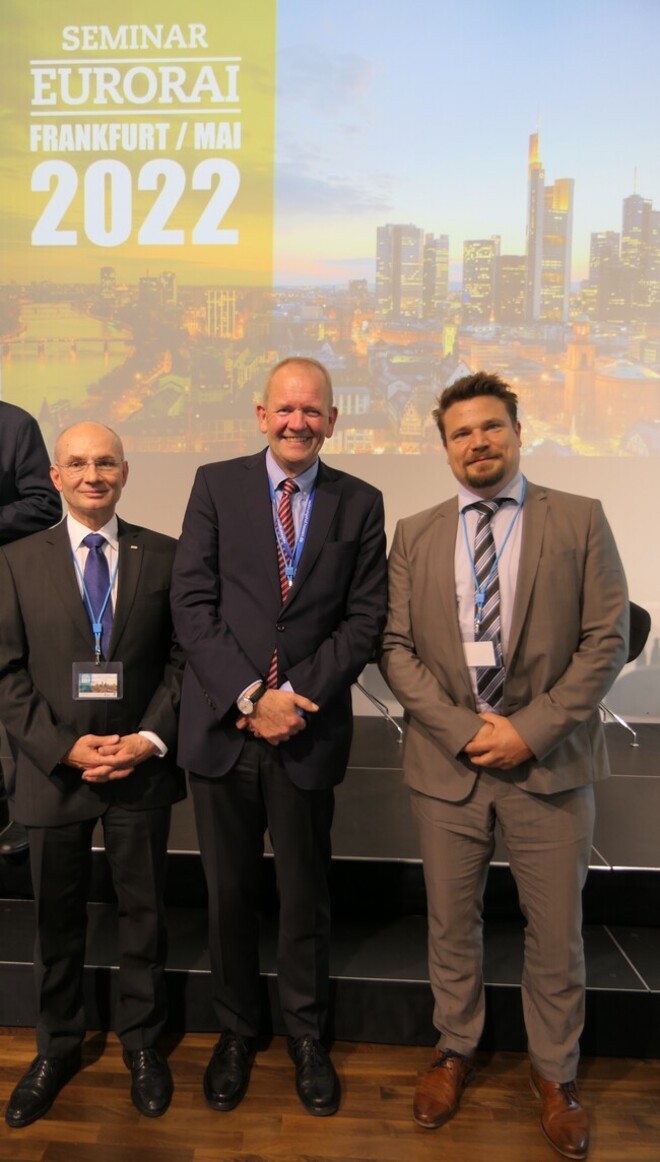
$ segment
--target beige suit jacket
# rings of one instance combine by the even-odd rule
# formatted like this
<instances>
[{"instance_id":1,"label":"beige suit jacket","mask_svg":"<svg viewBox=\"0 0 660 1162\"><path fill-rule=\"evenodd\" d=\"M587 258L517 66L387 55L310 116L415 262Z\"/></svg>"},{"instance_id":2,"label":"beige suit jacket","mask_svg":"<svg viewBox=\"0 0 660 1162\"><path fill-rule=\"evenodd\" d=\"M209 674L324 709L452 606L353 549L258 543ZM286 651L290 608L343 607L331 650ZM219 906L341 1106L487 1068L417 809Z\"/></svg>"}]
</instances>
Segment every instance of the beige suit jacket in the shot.
<instances>
[{"instance_id":1,"label":"beige suit jacket","mask_svg":"<svg viewBox=\"0 0 660 1162\"><path fill-rule=\"evenodd\" d=\"M525 500L522 544L506 664L503 710L536 756L513 772L522 787L532 792L547 794L590 783L610 773L598 707L627 659L628 603L623 567L600 502L529 484ZM456 498L398 522L389 561L389 612L380 665L387 682L403 706L407 723L404 754L405 782L426 795L458 802L469 795L479 771L462 751L481 725L463 652L457 611L454 560L459 507Z\"/></svg>"}]
</instances>

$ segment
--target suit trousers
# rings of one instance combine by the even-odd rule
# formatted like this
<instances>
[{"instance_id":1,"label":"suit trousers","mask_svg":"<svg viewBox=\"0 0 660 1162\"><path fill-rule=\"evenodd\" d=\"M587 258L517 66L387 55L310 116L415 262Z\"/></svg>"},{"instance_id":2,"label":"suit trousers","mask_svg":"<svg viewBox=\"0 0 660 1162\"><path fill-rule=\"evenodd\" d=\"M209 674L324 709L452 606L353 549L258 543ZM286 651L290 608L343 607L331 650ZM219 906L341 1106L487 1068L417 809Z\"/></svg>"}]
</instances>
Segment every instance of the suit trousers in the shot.
<instances>
[{"instance_id":1,"label":"suit trousers","mask_svg":"<svg viewBox=\"0 0 660 1162\"><path fill-rule=\"evenodd\" d=\"M118 901L119 987L114 1026L125 1048L132 1050L154 1046L166 1021L167 1002L164 972L167 949L163 896L171 808L165 807L136 812L111 803L101 818L106 852ZM97 820L93 818L56 827L28 827L30 859L35 899L37 930L34 959L38 1011L36 1032L38 1053L48 1056L64 1056L81 1044L85 1031L83 984L87 922L87 898L90 884L92 835Z\"/></svg>"},{"instance_id":2,"label":"suit trousers","mask_svg":"<svg viewBox=\"0 0 660 1162\"><path fill-rule=\"evenodd\" d=\"M330 906L328 876L331 853L330 835L334 806L333 789L305 790L294 784L286 773L278 748L248 735L236 766L221 778L211 779L191 774L190 781L209 899L209 941L216 1013L220 1029L255 1037L260 1030L259 936L264 836L267 827L273 849L279 899L279 923L277 949L278 992L285 1028L292 1038L310 1034L320 1039L327 1019L329 978Z\"/></svg>"},{"instance_id":3,"label":"suit trousers","mask_svg":"<svg viewBox=\"0 0 660 1162\"><path fill-rule=\"evenodd\" d=\"M522 998L529 1053L534 1068L549 1081L564 1082L574 1079L579 1057L579 1038L584 1024L585 968L582 934L582 891L588 870L594 823L594 799L592 785L549 795L530 794L521 788L515 772L481 772L469 797L461 802L449 802L412 791L412 808L420 836L428 903L429 931L429 970L434 999L434 1022L441 1035L441 1047L469 1056L477 1048L484 1026L483 937L483 896L494 843L495 822L501 827L525 922Z\"/></svg>"}]
</instances>

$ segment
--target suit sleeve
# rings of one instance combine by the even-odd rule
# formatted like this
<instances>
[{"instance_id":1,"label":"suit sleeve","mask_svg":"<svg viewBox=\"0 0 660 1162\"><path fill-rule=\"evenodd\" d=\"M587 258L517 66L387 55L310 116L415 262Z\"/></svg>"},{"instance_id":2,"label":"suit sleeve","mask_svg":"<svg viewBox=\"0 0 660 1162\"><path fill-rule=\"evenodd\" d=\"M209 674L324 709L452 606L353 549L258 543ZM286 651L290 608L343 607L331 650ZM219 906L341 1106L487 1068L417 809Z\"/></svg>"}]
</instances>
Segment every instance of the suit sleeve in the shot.
<instances>
[{"instance_id":1,"label":"suit sleeve","mask_svg":"<svg viewBox=\"0 0 660 1162\"><path fill-rule=\"evenodd\" d=\"M20 605L13 575L5 553L0 549L0 592L2 596L0 603L0 718L11 735L20 741L20 748L38 768L48 775L55 769L59 760L70 748L78 737L76 731L56 720L47 701L34 685L27 668L27 647Z\"/></svg>"},{"instance_id":2,"label":"suit sleeve","mask_svg":"<svg viewBox=\"0 0 660 1162\"><path fill-rule=\"evenodd\" d=\"M0 544L5 544L57 523L61 517L61 505L59 496L50 479L48 454L37 422L30 417L16 431L13 490L15 498L0 506Z\"/></svg>"},{"instance_id":3,"label":"suit sleeve","mask_svg":"<svg viewBox=\"0 0 660 1162\"><path fill-rule=\"evenodd\" d=\"M169 655L164 668L162 679L153 694L147 707L143 713L136 729L143 731L149 731L156 735L170 752L176 746L183 674L185 663L185 654L172 628Z\"/></svg>"},{"instance_id":4,"label":"suit sleeve","mask_svg":"<svg viewBox=\"0 0 660 1162\"><path fill-rule=\"evenodd\" d=\"M219 544L217 516L203 469L198 469L184 519L182 533L176 553L171 586L171 602L175 632L190 666L203 690L211 694L215 711L222 718L234 705L237 695L257 678L254 665L246 655L224 619L219 615L221 582L219 574Z\"/></svg>"},{"instance_id":5,"label":"suit sleeve","mask_svg":"<svg viewBox=\"0 0 660 1162\"><path fill-rule=\"evenodd\" d=\"M286 677L296 691L318 703L322 708L343 692L353 683L367 663L374 658L379 645L386 617L387 587L386 543L384 527L384 512L382 495L377 493L363 520L358 553L345 600L344 615L331 634L307 657L286 669Z\"/></svg>"},{"instance_id":6,"label":"suit sleeve","mask_svg":"<svg viewBox=\"0 0 660 1162\"><path fill-rule=\"evenodd\" d=\"M380 668L386 681L406 711L432 741L453 755L458 755L483 724L476 712L464 706L459 706L416 652L411 604L411 572L406 548L403 522L398 522L389 558L389 608L380 661ZM423 610L423 617L433 617L432 610Z\"/></svg>"},{"instance_id":7,"label":"suit sleeve","mask_svg":"<svg viewBox=\"0 0 660 1162\"><path fill-rule=\"evenodd\" d=\"M537 758L541 759L595 713L626 661L628 652L629 610L625 575L611 530L599 502L593 501L591 510L582 578L580 637L565 670L557 682L522 708L510 714L511 721Z\"/></svg>"}]
</instances>

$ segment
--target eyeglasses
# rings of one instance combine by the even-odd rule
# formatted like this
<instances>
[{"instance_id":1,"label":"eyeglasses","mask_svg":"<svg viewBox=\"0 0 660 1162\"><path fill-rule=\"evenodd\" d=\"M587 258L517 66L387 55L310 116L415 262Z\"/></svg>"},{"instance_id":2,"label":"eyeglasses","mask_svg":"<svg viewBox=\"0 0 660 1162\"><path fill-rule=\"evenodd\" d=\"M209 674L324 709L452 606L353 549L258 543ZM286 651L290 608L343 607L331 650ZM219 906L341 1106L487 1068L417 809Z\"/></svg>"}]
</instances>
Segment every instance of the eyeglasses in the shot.
<instances>
[{"instance_id":1,"label":"eyeglasses","mask_svg":"<svg viewBox=\"0 0 660 1162\"><path fill-rule=\"evenodd\" d=\"M97 460L93 459L88 460L78 459L73 459L65 464L56 464L65 475L72 477L78 477L83 475L90 465L101 476L112 476L120 469L124 461L110 458L101 458Z\"/></svg>"}]
</instances>

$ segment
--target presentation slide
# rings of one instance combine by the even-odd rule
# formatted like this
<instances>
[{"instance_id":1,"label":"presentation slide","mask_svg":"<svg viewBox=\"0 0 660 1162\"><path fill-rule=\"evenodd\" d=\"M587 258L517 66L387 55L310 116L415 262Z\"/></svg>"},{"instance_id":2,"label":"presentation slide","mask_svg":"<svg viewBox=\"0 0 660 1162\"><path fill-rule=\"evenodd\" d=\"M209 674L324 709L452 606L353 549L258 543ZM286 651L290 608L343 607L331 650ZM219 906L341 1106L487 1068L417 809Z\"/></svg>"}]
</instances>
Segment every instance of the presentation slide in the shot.
<instances>
[{"instance_id":1,"label":"presentation slide","mask_svg":"<svg viewBox=\"0 0 660 1162\"><path fill-rule=\"evenodd\" d=\"M601 498L617 538L634 600L650 610L654 624L646 649L622 674L609 699L613 708L631 718L660 719L660 556L655 498L660 484L660 164L657 69L640 64L640 48L660 42L660 5L653 0L559 0L548 6L513 0L407 0L245 0L117 0L111 5L99 0L3 0L0 51L0 373L0 397L36 415L50 449L61 429L82 419L102 420L120 433L131 469L121 511L127 517L177 535L197 464L253 452L264 445L254 416L269 366L291 353L319 358L331 371L340 420L322 456L384 489L389 535L399 518L443 500L456 490L431 413L439 393L462 375L482 369L498 372L519 395L525 474L540 483Z\"/></svg>"}]
</instances>

